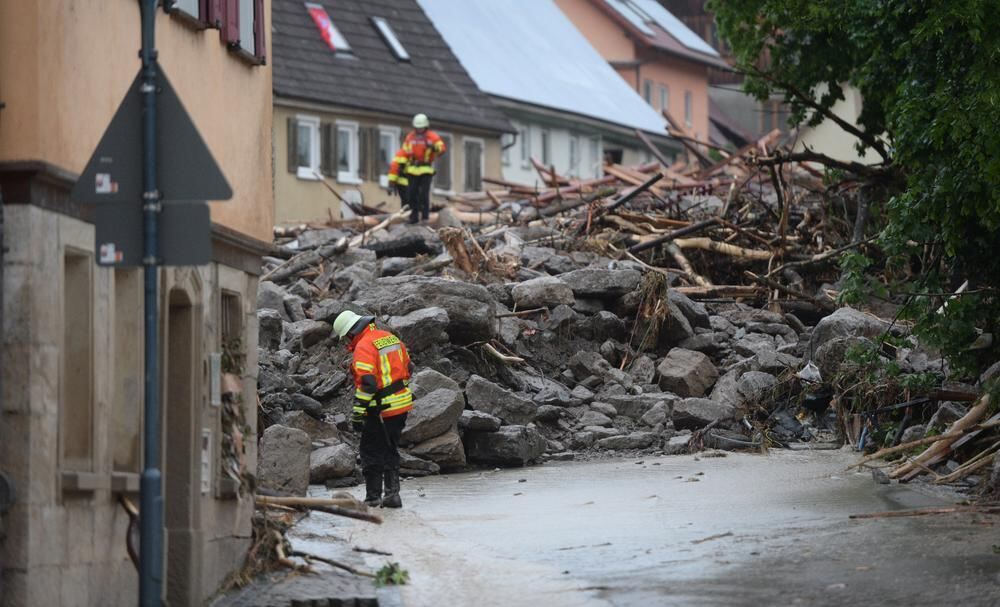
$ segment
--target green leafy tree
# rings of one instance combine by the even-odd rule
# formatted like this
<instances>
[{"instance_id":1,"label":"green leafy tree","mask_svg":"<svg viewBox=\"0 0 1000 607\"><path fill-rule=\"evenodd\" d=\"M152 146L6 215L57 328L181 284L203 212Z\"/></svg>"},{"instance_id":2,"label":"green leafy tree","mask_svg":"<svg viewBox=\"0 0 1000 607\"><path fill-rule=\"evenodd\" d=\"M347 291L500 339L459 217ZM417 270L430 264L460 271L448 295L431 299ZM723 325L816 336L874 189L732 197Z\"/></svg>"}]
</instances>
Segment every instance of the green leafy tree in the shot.
<instances>
[{"instance_id":1,"label":"green leafy tree","mask_svg":"<svg viewBox=\"0 0 1000 607\"><path fill-rule=\"evenodd\" d=\"M790 122L812 124L831 119L858 138L860 150L866 153L864 164L839 162L814 149L787 155L784 160L813 160L859 177L883 195L880 245L886 256L884 267L888 291L900 299L920 336L946 353L957 367L972 372L1000 358L1000 139L1000 8L994 0L712 0L709 5L734 53L737 69L746 73L745 90L763 100L776 93L783 95L791 110ZM843 95L843 84L858 88L864 103L856 127L834 116L830 109ZM995 335L993 347L970 349L981 331ZM950 301L944 296L968 279L968 292ZM851 261L855 284L872 284L856 275L869 266Z\"/></svg>"}]
</instances>

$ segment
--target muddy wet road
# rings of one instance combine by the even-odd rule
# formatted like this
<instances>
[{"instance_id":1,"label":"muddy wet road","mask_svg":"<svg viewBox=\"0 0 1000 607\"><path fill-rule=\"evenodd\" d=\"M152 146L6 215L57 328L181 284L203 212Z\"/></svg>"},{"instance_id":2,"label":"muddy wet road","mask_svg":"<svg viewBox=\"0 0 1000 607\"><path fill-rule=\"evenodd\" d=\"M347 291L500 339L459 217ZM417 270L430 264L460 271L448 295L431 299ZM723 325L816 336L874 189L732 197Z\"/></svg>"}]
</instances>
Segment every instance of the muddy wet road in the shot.
<instances>
[{"instance_id":1,"label":"muddy wet road","mask_svg":"<svg viewBox=\"0 0 1000 607\"><path fill-rule=\"evenodd\" d=\"M947 504L945 500L901 486L875 486L869 474L844 472L855 456L848 452L773 452L767 456L728 454L724 457L682 456L590 462L553 463L525 469L489 471L410 480L403 484L403 511L382 511L386 522L380 526L338 523L337 534L349 543L388 551L411 573L411 584L401 589L401 603L406 606L595 605L1000 605L1000 556L992 547L1000 544L999 520L971 514L853 521L848 514ZM321 551L325 517L310 517L297 530L311 538L310 551ZM386 557L371 556L367 564L378 567Z\"/></svg>"}]
</instances>

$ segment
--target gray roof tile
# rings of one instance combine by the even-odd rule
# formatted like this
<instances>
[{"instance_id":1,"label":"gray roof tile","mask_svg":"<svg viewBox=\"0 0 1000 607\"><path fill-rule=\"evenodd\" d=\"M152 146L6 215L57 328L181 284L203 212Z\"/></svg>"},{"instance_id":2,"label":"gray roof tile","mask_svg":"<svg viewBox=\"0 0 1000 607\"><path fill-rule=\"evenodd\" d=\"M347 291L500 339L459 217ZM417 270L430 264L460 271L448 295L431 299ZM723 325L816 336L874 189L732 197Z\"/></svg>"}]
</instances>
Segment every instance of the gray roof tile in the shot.
<instances>
[{"instance_id":1,"label":"gray roof tile","mask_svg":"<svg viewBox=\"0 0 1000 607\"><path fill-rule=\"evenodd\" d=\"M407 118L417 113L426 113L432 121L444 122L496 131L512 131L511 125L486 94L479 90L415 0L313 0L325 7L332 21L350 44L353 56L334 53L327 47L306 8L304 0L272 0L273 88L277 96L389 113ZM397 60L370 21L375 16L386 19L412 58L409 62Z\"/></svg>"}]
</instances>

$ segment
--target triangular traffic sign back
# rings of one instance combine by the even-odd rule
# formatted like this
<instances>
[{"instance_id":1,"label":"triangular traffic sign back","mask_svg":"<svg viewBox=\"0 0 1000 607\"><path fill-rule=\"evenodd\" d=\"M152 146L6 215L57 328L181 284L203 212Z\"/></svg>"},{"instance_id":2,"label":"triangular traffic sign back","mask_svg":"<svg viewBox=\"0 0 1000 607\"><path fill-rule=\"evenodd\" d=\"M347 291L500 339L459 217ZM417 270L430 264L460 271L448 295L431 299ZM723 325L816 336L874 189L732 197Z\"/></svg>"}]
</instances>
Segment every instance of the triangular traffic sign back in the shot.
<instances>
[{"instance_id":1,"label":"triangular traffic sign back","mask_svg":"<svg viewBox=\"0 0 1000 607\"><path fill-rule=\"evenodd\" d=\"M158 65L157 126L157 184L162 202L181 201L227 200L232 197L232 190L169 81L162 67ZM141 69L130 87L71 193L73 202L89 204L130 202L141 205L143 188Z\"/></svg>"}]
</instances>

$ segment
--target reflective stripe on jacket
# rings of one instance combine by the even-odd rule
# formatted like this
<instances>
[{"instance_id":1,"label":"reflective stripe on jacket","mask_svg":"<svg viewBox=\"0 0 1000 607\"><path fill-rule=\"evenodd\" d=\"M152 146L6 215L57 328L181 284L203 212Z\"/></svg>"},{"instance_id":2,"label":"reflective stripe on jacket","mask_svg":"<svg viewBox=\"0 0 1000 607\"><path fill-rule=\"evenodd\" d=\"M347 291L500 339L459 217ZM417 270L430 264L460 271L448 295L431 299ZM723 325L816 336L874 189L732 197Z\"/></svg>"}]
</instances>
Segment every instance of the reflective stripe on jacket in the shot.
<instances>
[{"instance_id":1,"label":"reflective stripe on jacket","mask_svg":"<svg viewBox=\"0 0 1000 607\"><path fill-rule=\"evenodd\" d=\"M407 159L406 174L413 175L435 174L433 164L436 159L447 151L445 143L437 133L428 129L422 134L415 131L409 132L404 140L402 149Z\"/></svg>"},{"instance_id":2,"label":"reflective stripe on jacket","mask_svg":"<svg viewBox=\"0 0 1000 607\"><path fill-rule=\"evenodd\" d=\"M377 329L374 324L370 324L352 340L350 347L353 355L351 369L356 387L354 412L363 415L376 398L376 393L398 381L403 383L402 388L381 398L381 417L386 418L405 413L412 408L413 395L408 386L410 375L410 359L405 345L394 334Z\"/></svg>"},{"instance_id":3,"label":"reflective stripe on jacket","mask_svg":"<svg viewBox=\"0 0 1000 607\"><path fill-rule=\"evenodd\" d=\"M410 183L405 173L401 174L404 170L408 160L404 150L401 147L395 154L390 164L388 175L388 180L390 184L395 183L399 185L406 186Z\"/></svg>"}]
</instances>

